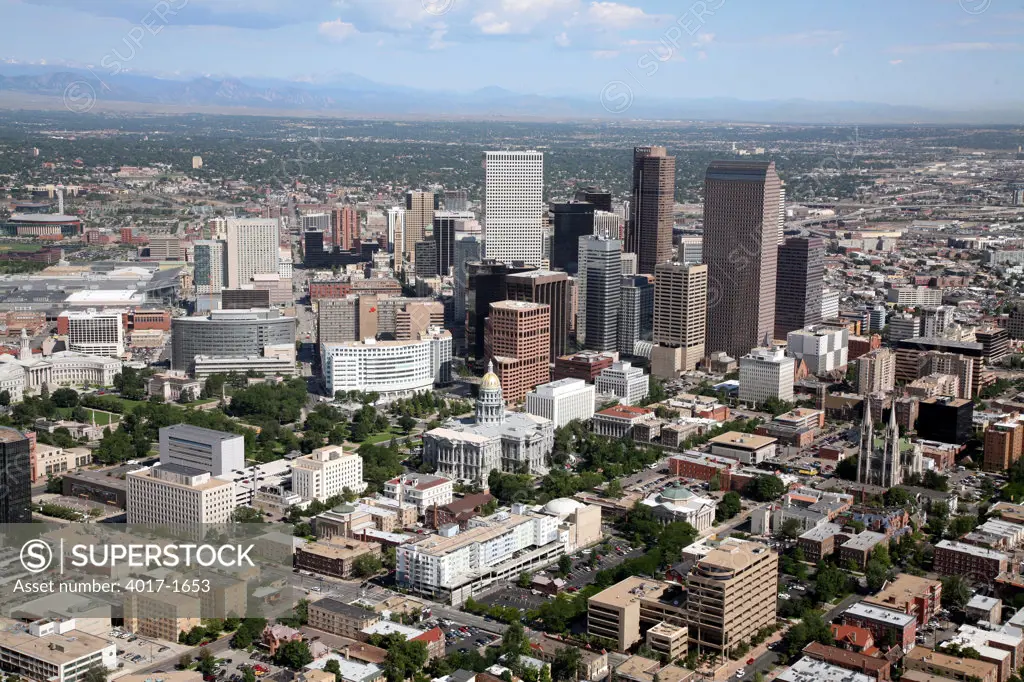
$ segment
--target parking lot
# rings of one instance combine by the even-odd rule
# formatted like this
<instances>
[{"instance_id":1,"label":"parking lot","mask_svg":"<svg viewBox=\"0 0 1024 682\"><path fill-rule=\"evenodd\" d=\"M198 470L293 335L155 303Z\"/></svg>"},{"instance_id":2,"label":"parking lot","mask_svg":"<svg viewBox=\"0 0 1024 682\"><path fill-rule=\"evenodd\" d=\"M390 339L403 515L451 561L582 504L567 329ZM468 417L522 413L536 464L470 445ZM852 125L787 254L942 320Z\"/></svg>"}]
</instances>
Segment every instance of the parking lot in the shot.
<instances>
[{"instance_id":1,"label":"parking lot","mask_svg":"<svg viewBox=\"0 0 1024 682\"><path fill-rule=\"evenodd\" d=\"M190 647L180 644L142 638L119 629L114 629L108 635L116 647L119 667L118 674L129 674L136 670L143 668L158 661L171 661L170 665L172 669L174 664L183 652L188 651Z\"/></svg>"},{"instance_id":2,"label":"parking lot","mask_svg":"<svg viewBox=\"0 0 1024 682\"><path fill-rule=\"evenodd\" d=\"M479 649L496 642L500 642L500 637L471 625L465 625L442 618L434 618L419 624L425 628L439 627L444 633L446 641L445 646L447 655L459 651L466 652L475 648Z\"/></svg>"}]
</instances>

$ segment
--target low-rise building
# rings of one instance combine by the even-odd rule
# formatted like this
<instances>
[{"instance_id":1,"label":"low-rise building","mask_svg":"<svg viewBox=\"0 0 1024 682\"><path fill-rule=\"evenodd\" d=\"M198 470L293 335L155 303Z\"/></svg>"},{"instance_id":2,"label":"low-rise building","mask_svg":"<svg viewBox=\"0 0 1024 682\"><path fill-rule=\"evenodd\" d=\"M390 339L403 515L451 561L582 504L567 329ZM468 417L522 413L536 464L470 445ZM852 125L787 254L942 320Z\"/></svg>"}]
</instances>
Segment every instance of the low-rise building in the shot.
<instances>
[{"instance_id":1,"label":"low-rise building","mask_svg":"<svg viewBox=\"0 0 1024 682\"><path fill-rule=\"evenodd\" d=\"M735 460L747 465L757 465L764 461L775 458L776 452L776 439L770 437L731 431L715 437L710 440L710 454Z\"/></svg>"},{"instance_id":2,"label":"low-rise building","mask_svg":"<svg viewBox=\"0 0 1024 682\"><path fill-rule=\"evenodd\" d=\"M333 598L324 598L308 605L308 626L333 634L353 639L357 639L362 631L380 620L382 616L374 611L364 607L345 603Z\"/></svg>"},{"instance_id":3,"label":"low-rise building","mask_svg":"<svg viewBox=\"0 0 1024 682\"><path fill-rule=\"evenodd\" d=\"M633 576L591 597L588 601L587 634L612 641L617 651L626 651L643 638L646 629L664 621L677 626L686 626L686 602L677 598L683 595L679 585Z\"/></svg>"},{"instance_id":4,"label":"low-rise building","mask_svg":"<svg viewBox=\"0 0 1024 682\"><path fill-rule=\"evenodd\" d=\"M368 487L363 478L363 458L355 453L346 453L341 446L328 446L314 450L311 454L295 459L292 463L292 490L304 499L324 501L333 496L342 494L347 488L350 492L360 494Z\"/></svg>"},{"instance_id":5,"label":"low-rise building","mask_svg":"<svg viewBox=\"0 0 1024 682\"><path fill-rule=\"evenodd\" d=\"M891 665L888 659L832 646L824 645L818 642L810 642L802 651L804 656L852 671L869 677L878 682L886 682L891 679Z\"/></svg>"},{"instance_id":6,"label":"low-rise building","mask_svg":"<svg viewBox=\"0 0 1024 682\"><path fill-rule=\"evenodd\" d=\"M919 628L928 623L941 608L942 581L900 573L873 596L866 597L864 601L873 604L916 616Z\"/></svg>"},{"instance_id":7,"label":"low-rise building","mask_svg":"<svg viewBox=\"0 0 1024 682\"><path fill-rule=\"evenodd\" d=\"M1009 558L1006 554L998 551L954 541L944 540L935 545L933 566L935 571L941 575L959 575L966 576L979 581L991 581L1007 570Z\"/></svg>"},{"instance_id":8,"label":"low-rise building","mask_svg":"<svg viewBox=\"0 0 1024 682\"><path fill-rule=\"evenodd\" d=\"M608 676L609 668L608 652L596 651L590 648L578 649L580 656L580 663L579 668L576 672L577 678L594 682L601 680ZM559 652L572 645L559 638L544 634L532 635L529 643L532 656L547 663L553 663Z\"/></svg>"},{"instance_id":9,"label":"low-rise building","mask_svg":"<svg viewBox=\"0 0 1024 682\"><path fill-rule=\"evenodd\" d=\"M617 406L602 410L594 415L593 428L596 434L618 439L625 438L632 438L634 434L634 428L645 422L654 422L657 418L653 410L640 407L634 407L627 404L622 404Z\"/></svg>"},{"instance_id":10,"label":"low-rise building","mask_svg":"<svg viewBox=\"0 0 1024 682\"><path fill-rule=\"evenodd\" d=\"M997 665L986 661L955 656L922 647L917 647L906 654L903 660L905 671L916 671L961 681L999 682L999 670Z\"/></svg>"},{"instance_id":11,"label":"low-rise building","mask_svg":"<svg viewBox=\"0 0 1024 682\"><path fill-rule=\"evenodd\" d=\"M385 482L383 493L385 497L415 506L420 514L424 514L430 507L447 505L453 501L453 480L444 477L427 474L411 473L405 473L400 476Z\"/></svg>"},{"instance_id":12,"label":"low-rise building","mask_svg":"<svg viewBox=\"0 0 1024 682\"><path fill-rule=\"evenodd\" d=\"M355 559L367 554L380 558L381 544L373 542L364 542L352 539L334 538L330 541L309 543L296 549L294 564L297 568L319 574L344 579L352 578Z\"/></svg>"},{"instance_id":13,"label":"low-rise building","mask_svg":"<svg viewBox=\"0 0 1024 682\"><path fill-rule=\"evenodd\" d=\"M873 682L874 678L815 658L804 656L786 670L778 675L775 679L784 682Z\"/></svg>"},{"instance_id":14,"label":"low-rise building","mask_svg":"<svg viewBox=\"0 0 1024 682\"><path fill-rule=\"evenodd\" d=\"M646 634L646 644L654 651L665 656L671 661L675 661L686 656L689 644L688 627L676 625L666 622L660 622L649 629Z\"/></svg>"},{"instance_id":15,"label":"low-rise building","mask_svg":"<svg viewBox=\"0 0 1024 682\"><path fill-rule=\"evenodd\" d=\"M873 551L878 547L888 545L887 535L880 533L865 530L858 534L854 534L840 546L840 561L842 565L855 564L859 569L864 570Z\"/></svg>"},{"instance_id":16,"label":"low-rise building","mask_svg":"<svg viewBox=\"0 0 1024 682\"><path fill-rule=\"evenodd\" d=\"M0 666L9 674L19 675L32 680L44 680L54 682L80 682L91 668L100 667L111 673L118 668L116 647L112 642L76 629L76 619L60 620L42 620L26 624L3 620L3 634L0 638Z\"/></svg>"},{"instance_id":17,"label":"low-rise building","mask_svg":"<svg viewBox=\"0 0 1024 682\"><path fill-rule=\"evenodd\" d=\"M565 378L538 386L526 396L525 412L551 420L557 429L574 420L588 421L594 416L596 393L595 387L581 379Z\"/></svg>"},{"instance_id":18,"label":"low-rise building","mask_svg":"<svg viewBox=\"0 0 1024 682\"><path fill-rule=\"evenodd\" d=\"M91 464L92 460L92 451L85 447L64 448L37 443L35 447L34 467L31 479L33 483L40 480L44 481L52 477L58 477Z\"/></svg>"},{"instance_id":19,"label":"low-rise building","mask_svg":"<svg viewBox=\"0 0 1024 682\"><path fill-rule=\"evenodd\" d=\"M614 362L610 368L602 370L595 380L595 387L597 392L617 395L621 404L626 406L637 405L649 396L649 378L640 367L634 367L628 362Z\"/></svg>"},{"instance_id":20,"label":"low-rise building","mask_svg":"<svg viewBox=\"0 0 1024 682\"><path fill-rule=\"evenodd\" d=\"M917 618L909 614L865 603L860 601L846 609L840 616L842 623L862 627L871 632L875 640L879 642L892 641L905 652L909 651L914 647L917 629Z\"/></svg>"}]
</instances>

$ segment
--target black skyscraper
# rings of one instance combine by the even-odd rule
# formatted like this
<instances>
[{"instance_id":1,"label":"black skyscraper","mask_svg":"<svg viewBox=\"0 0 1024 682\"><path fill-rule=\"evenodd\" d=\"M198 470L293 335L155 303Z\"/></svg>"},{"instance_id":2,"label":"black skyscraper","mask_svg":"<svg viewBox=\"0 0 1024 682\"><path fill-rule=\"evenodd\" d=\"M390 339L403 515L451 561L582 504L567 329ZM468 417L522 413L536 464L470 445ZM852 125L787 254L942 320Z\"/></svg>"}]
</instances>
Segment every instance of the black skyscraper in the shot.
<instances>
[{"instance_id":1,"label":"black skyscraper","mask_svg":"<svg viewBox=\"0 0 1024 682\"><path fill-rule=\"evenodd\" d=\"M551 264L552 269L563 270L571 275L576 275L578 271L579 239L580 237L594 234L594 219L595 205L588 202L571 202L551 205L553 216L553 242Z\"/></svg>"},{"instance_id":2,"label":"black skyscraper","mask_svg":"<svg viewBox=\"0 0 1024 682\"><path fill-rule=\"evenodd\" d=\"M596 210L612 212L612 204L611 193L594 187L587 187L576 192L575 199L578 202L588 202L594 204Z\"/></svg>"},{"instance_id":3,"label":"black skyscraper","mask_svg":"<svg viewBox=\"0 0 1024 682\"><path fill-rule=\"evenodd\" d=\"M31 523L31 474L30 441L24 434L12 428L0 426L0 524L15 523Z\"/></svg>"},{"instance_id":4,"label":"black skyscraper","mask_svg":"<svg viewBox=\"0 0 1024 682\"><path fill-rule=\"evenodd\" d=\"M467 343L467 354L475 359L478 364L482 364L485 356L484 344L485 324L492 303L506 300L507 293L506 276L512 274L529 271L536 268L519 264L508 265L490 259L478 262L467 263L466 309L467 315L466 337Z\"/></svg>"},{"instance_id":5,"label":"black skyscraper","mask_svg":"<svg viewBox=\"0 0 1024 682\"><path fill-rule=\"evenodd\" d=\"M814 237L790 237L779 247L776 286L776 297L774 335L775 339L785 339L790 332L821 321L821 300L823 288L825 246L822 239Z\"/></svg>"}]
</instances>

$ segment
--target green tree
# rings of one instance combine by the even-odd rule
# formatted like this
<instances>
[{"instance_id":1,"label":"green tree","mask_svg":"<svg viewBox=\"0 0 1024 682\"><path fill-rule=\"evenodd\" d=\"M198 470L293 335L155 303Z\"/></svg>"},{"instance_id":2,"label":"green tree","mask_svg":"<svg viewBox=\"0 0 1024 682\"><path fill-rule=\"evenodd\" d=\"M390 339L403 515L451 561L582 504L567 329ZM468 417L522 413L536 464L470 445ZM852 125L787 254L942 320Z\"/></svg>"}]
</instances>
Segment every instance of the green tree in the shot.
<instances>
[{"instance_id":1,"label":"green tree","mask_svg":"<svg viewBox=\"0 0 1024 682\"><path fill-rule=\"evenodd\" d=\"M182 653L178 660L178 667L182 669L186 669L191 665L193 661L193 657L188 653Z\"/></svg>"},{"instance_id":2,"label":"green tree","mask_svg":"<svg viewBox=\"0 0 1024 682\"><path fill-rule=\"evenodd\" d=\"M619 479L614 479L608 483L604 493L605 497L612 499L620 499L623 495L623 489Z\"/></svg>"},{"instance_id":3,"label":"green tree","mask_svg":"<svg viewBox=\"0 0 1024 682\"><path fill-rule=\"evenodd\" d=\"M89 667L80 679L83 682L106 682L108 678L109 672L106 667L97 664Z\"/></svg>"},{"instance_id":4,"label":"green tree","mask_svg":"<svg viewBox=\"0 0 1024 682\"><path fill-rule=\"evenodd\" d=\"M681 550L695 541L699 532L690 524L686 522L673 522L666 525L658 537L658 546L665 560L671 564L681 560Z\"/></svg>"},{"instance_id":5,"label":"green tree","mask_svg":"<svg viewBox=\"0 0 1024 682\"><path fill-rule=\"evenodd\" d=\"M408 415L402 415L398 421L399 428L406 434L410 433L417 423L415 418Z\"/></svg>"},{"instance_id":6,"label":"green tree","mask_svg":"<svg viewBox=\"0 0 1024 682\"><path fill-rule=\"evenodd\" d=\"M342 679L341 674L341 670L339 662L335 659L332 659L327 662L323 668L325 672L335 674L335 682L341 682Z\"/></svg>"},{"instance_id":7,"label":"green tree","mask_svg":"<svg viewBox=\"0 0 1024 682\"><path fill-rule=\"evenodd\" d=\"M357 577L364 578L371 577L378 574L382 570L383 566L382 561L377 557L370 553L365 553L356 558L353 562L353 572Z\"/></svg>"},{"instance_id":8,"label":"green tree","mask_svg":"<svg viewBox=\"0 0 1024 682\"><path fill-rule=\"evenodd\" d=\"M58 408L75 408L79 403L79 397L77 392L70 388L60 388L53 392L50 399Z\"/></svg>"},{"instance_id":9,"label":"green tree","mask_svg":"<svg viewBox=\"0 0 1024 682\"><path fill-rule=\"evenodd\" d=\"M263 523L263 513L256 509L249 507L237 507L232 512L232 522L237 523Z\"/></svg>"},{"instance_id":10,"label":"green tree","mask_svg":"<svg viewBox=\"0 0 1024 682\"><path fill-rule=\"evenodd\" d=\"M784 521L779 531L780 535L790 539L796 539L804 531L799 520L791 518Z\"/></svg>"},{"instance_id":11,"label":"green tree","mask_svg":"<svg viewBox=\"0 0 1024 682\"><path fill-rule=\"evenodd\" d=\"M280 646L275 654L274 659L277 664L297 671L313 661L313 657L311 653L307 642L300 640L288 640Z\"/></svg>"},{"instance_id":12,"label":"green tree","mask_svg":"<svg viewBox=\"0 0 1024 682\"><path fill-rule=\"evenodd\" d=\"M384 672L388 682L401 682L412 677L422 670L428 659L428 651L425 643L420 641L408 641L402 634L389 635L380 646L388 651L384 663Z\"/></svg>"},{"instance_id":13,"label":"green tree","mask_svg":"<svg viewBox=\"0 0 1024 682\"><path fill-rule=\"evenodd\" d=\"M502 637L502 642L499 648L500 655L514 656L525 655L530 651L528 638L521 622L517 621L510 624Z\"/></svg>"},{"instance_id":14,"label":"green tree","mask_svg":"<svg viewBox=\"0 0 1024 682\"><path fill-rule=\"evenodd\" d=\"M958 574L956 575L947 576L942 579L942 594L943 602L953 608L962 611L966 606L971 597L971 590L969 582L964 576Z\"/></svg>"},{"instance_id":15,"label":"green tree","mask_svg":"<svg viewBox=\"0 0 1024 682\"><path fill-rule=\"evenodd\" d=\"M744 491L747 496L755 500L763 502L775 500L779 498L786 491L786 487L782 480L776 476L772 475L767 475L763 476L759 476L748 483Z\"/></svg>"},{"instance_id":16,"label":"green tree","mask_svg":"<svg viewBox=\"0 0 1024 682\"><path fill-rule=\"evenodd\" d=\"M532 582L532 575L528 571L524 571L520 573L517 582L518 586L524 589L530 589Z\"/></svg>"},{"instance_id":17,"label":"green tree","mask_svg":"<svg viewBox=\"0 0 1024 682\"><path fill-rule=\"evenodd\" d=\"M242 673L242 682L256 682L257 678L254 671L251 666L245 668ZM336 682L338 682L338 678L336 677Z\"/></svg>"},{"instance_id":18,"label":"green tree","mask_svg":"<svg viewBox=\"0 0 1024 682\"><path fill-rule=\"evenodd\" d=\"M572 559L567 555L563 555L559 558L558 565L558 572L564 577L571 571L572 567Z\"/></svg>"},{"instance_id":19,"label":"green tree","mask_svg":"<svg viewBox=\"0 0 1024 682\"><path fill-rule=\"evenodd\" d=\"M216 664L216 659L212 652L206 648L201 648L199 652L198 659L197 670L205 676L208 675L212 675L215 670Z\"/></svg>"},{"instance_id":20,"label":"green tree","mask_svg":"<svg viewBox=\"0 0 1024 682\"><path fill-rule=\"evenodd\" d=\"M815 593L818 600L824 603L830 602L840 595L846 594L849 590L849 575L844 571L830 564L819 563L817 573L815 577Z\"/></svg>"},{"instance_id":21,"label":"green tree","mask_svg":"<svg viewBox=\"0 0 1024 682\"><path fill-rule=\"evenodd\" d=\"M9 390L5 389L0 392L0 406L4 407L8 407L11 403L11 395Z\"/></svg>"},{"instance_id":22,"label":"green tree","mask_svg":"<svg viewBox=\"0 0 1024 682\"><path fill-rule=\"evenodd\" d=\"M580 672L582 665L582 656L581 651L576 647L568 644L556 652L555 657L551 666L551 672L554 682L573 682L579 678Z\"/></svg>"},{"instance_id":23,"label":"green tree","mask_svg":"<svg viewBox=\"0 0 1024 682\"><path fill-rule=\"evenodd\" d=\"M865 572L868 589L872 592L876 592L881 589L887 579L887 567L873 557L867 564Z\"/></svg>"}]
</instances>

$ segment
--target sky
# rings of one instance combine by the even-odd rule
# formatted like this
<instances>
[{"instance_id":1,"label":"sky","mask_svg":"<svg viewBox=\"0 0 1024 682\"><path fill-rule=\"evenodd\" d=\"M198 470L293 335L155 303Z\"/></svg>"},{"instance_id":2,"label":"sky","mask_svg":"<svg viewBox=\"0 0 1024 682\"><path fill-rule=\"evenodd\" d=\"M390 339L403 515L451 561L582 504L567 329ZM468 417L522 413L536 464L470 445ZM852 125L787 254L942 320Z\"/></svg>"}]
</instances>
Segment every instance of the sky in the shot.
<instances>
[{"instance_id":1,"label":"sky","mask_svg":"<svg viewBox=\"0 0 1024 682\"><path fill-rule=\"evenodd\" d=\"M385 84L464 92L495 86L522 93L611 97L622 82L652 98L731 97L748 100L792 99L877 102L958 109L982 108L1024 102L1024 0L457 0L0 0L4 29L0 59L14 62L90 66L101 76L122 71L174 77L214 76L265 77L324 83L350 73Z\"/></svg>"}]
</instances>

